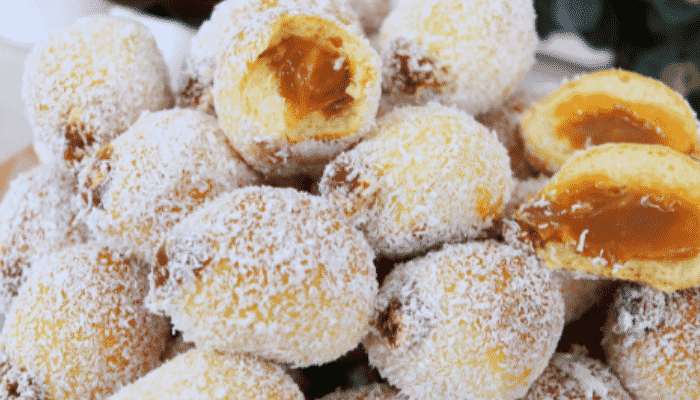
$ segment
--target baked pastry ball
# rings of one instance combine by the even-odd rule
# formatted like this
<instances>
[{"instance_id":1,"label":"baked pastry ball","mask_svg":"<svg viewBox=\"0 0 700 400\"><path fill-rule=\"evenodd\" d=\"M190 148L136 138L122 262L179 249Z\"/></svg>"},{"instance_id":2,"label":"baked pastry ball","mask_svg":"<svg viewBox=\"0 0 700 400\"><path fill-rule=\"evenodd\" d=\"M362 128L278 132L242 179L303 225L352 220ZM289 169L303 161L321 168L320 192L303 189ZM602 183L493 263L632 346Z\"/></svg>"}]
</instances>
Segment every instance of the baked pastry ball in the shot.
<instances>
[{"instance_id":1,"label":"baked pastry ball","mask_svg":"<svg viewBox=\"0 0 700 400\"><path fill-rule=\"evenodd\" d=\"M696 158L700 157L700 145L698 141L698 123L695 113L683 97L662 82L630 71L612 69L587 74L566 83L524 113L520 126L528 161L537 169L550 174L556 172L568 158L578 151L588 147L613 142L626 142L664 145Z\"/></svg>"},{"instance_id":2,"label":"baked pastry ball","mask_svg":"<svg viewBox=\"0 0 700 400\"><path fill-rule=\"evenodd\" d=\"M264 0L226 0L219 3L213 8L210 19L203 23L192 40L190 52L186 58L184 72L186 84L178 93L177 100L179 106L199 109L213 115L216 115L212 90L218 64L229 43L236 40L240 32L266 12L275 9L285 9L312 8L334 16L356 34L360 34L361 30L356 14L344 1L328 0L279 0L272 2Z\"/></svg>"},{"instance_id":3,"label":"baked pastry ball","mask_svg":"<svg viewBox=\"0 0 700 400\"><path fill-rule=\"evenodd\" d=\"M337 390L319 399L320 400L408 400L407 396L399 393L399 391L387 384L381 383L375 383L370 385L343 390Z\"/></svg>"},{"instance_id":4,"label":"baked pastry ball","mask_svg":"<svg viewBox=\"0 0 700 400\"><path fill-rule=\"evenodd\" d=\"M526 231L538 254L550 269L570 269L596 275L645 282L661 290L670 291L700 285L700 234L696 231L700 221L700 165L693 158L661 145L624 143L614 143L593 147L567 161L544 189L516 212L516 217Z\"/></svg>"},{"instance_id":5,"label":"baked pastry ball","mask_svg":"<svg viewBox=\"0 0 700 400\"><path fill-rule=\"evenodd\" d=\"M471 0L431 0L427 1L401 1L388 15L381 27L381 52L383 64L383 87L397 103L410 104L422 104L430 100L437 100L443 103L457 106L472 115L485 112L501 103L508 92L518 84L534 62L537 39L535 28L535 12L532 0L503 1Z\"/></svg>"},{"instance_id":6,"label":"baked pastry ball","mask_svg":"<svg viewBox=\"0 0 700 400\"><path fill-rule=\"evenodd\" d=\"M71 199L77 192L77 179L61 163L42 164L19 175L9 183L9 187L0 204L0 313L6 314L13 299L17 294L20 286L27 278L33 263L33 258L47 251L53 250L83 242L87 239L86 233L75 220L77 208L72 205Z\"/></svg>"},{"instance_id":7,"label":"baked pastry ball","mask_svg":"<svg viewBox=\"0 0 700 400\"><path fill-rule=\"evenodd\" d=\"M165 62L154 37L146 27L138 23L110 17L97 16L81 20L49 36L47 40L34 48L26 63L22 83L22 93L27 109L27 115L34 132L34 147L43 164L59 159L72 167L123 132L146 110L158 110L170 107L173 101Z\"/></svg>"},{"instance_id":8,"label":"baked pastry ball","mask_svg":"<svg viewBox=\"0 0 700 400\"><path fill-rule=\"evenodd\" d=\"M518 400L591 400L595 399L618 400L633 400L612 371L600 361L580 355L563 353L556 353L552 358L543 372L532 385L526 395Z\"/></svg>"},{"instance_id":9,"label":"baked pastry ball","mask_svg":"<svg viewBox=\"0 0 700 400\"><path fill-rule=\"evenodd\" d=\"M217 69L214 84L215 109L220 121L232 144L248 164L261 173L276 175L292 175L300 173L319 174L325 164L338 154L364 137L374 125L381 89L379 56L364 37L356 33L334 15L309 7L290 10L273 9L259 15L248 31L232 40Z\"/></svg>"},{"instance_id":10,"label":"baked pastry ball","mask_svg":"<svg viewBox=\"0 0 700 400\"><path fill-rule=\"evenodd\" d=\"M320 364L334 360L356 347L367 328L376 297L377 284L372 251L361 233L357 231L323 198L287 188L247 187L227 193L208 203L184 219L168 233L154 263L147 305L152 310L170 316L174 327L183 332L184 341L193 342L198 349L249 352L277 362L288 363L294 368Z\"/></svg>"},{"instance_id":11,"label":"baked pastry ball","mask_svg":"<svg viewBox=\"0 0 700 400\"><path fill-rule=\"evenodd\" d=\"M229 145L215 118L197 110L176 108L142 115L127 131L98 151L86 163L79 176L80 199L83 210L81 216L99 239L105 243L133 251L144 260L150 260L166 232L185 216L201 205L222 193L257 182L259 176L247 166Z\"/></svg>"},{"instance_id":12,"label":"baked pastry ball","mask_svg":"<svg viewBox=\"0 0 700 400\"><path fill-rule=\"evenodd\" d=\"M215 399L248 400L303 400L304 396L299 388L280 366L249 355L195 349L179 355L135 382L122 388L108 400L206 400Z\"/></svg>"},{"instance_id":13,"label":"baked pastry ball","mask_svg":"<svg viewBox=\"0 0 700 400\"><path fill-rule=\"evenodd\" d=\"M158 365L169 333L169 325L164 318L149 314L143 304L148 288L147 272L144 266L105 247L84 244L45 254L34 264L30 277L21 288L7 315L0 340L11 366L33 373L47 390L47 397L53 400L68 399L102 399L114 392L117 388L136 379Z\"/></svg>"},{"instance_id":14,"label":"baked pastry ball","mask_svg":"<svg viewBox=\"0 0 700 400\"><path fill-rule=\"evenodd\" d=\"M506 151L495 135L464 112L435 103L422 106L408 106L394 110L379 120L377 131L357 146L334 159L326 168L319 184L320 193L335 203L365 234L375 251L387 256L396 257L412 254L442 242L456 241L479 236L503 210L510 197L514 184Z\"/></svg>"},{"instance_id":15,"label":"baked pastry ball","mask_svg":"<svg viewBox=\"0 0 700 400\"><path fill-rule=\"evenodd\" d=\"M700 398L700 353L697 337L700 326L697 316L700 311L700 291L697 287L669 293L659 292L647 286L628 285L620 290L608 318L603 344L608 363L619 377L622 383L637 400L670 400L691 399Z\"/></svg>"},{"instance_id":16,"label":"baked pastry ball","mask_svg":"<svg viewBox=\"0 0 700 400\"><path fill-rule=\"evenodd\" d=\"M388 382L413 399L494 399L513 400L523 395L547 365L555 350L563 329L564 305L559 289L549 272L535 256L493 241L447 244L442 249L398 265L385 279L379 295L372 324L368 334L363 340L370 362Z\"/></svg>"}]
</instances>

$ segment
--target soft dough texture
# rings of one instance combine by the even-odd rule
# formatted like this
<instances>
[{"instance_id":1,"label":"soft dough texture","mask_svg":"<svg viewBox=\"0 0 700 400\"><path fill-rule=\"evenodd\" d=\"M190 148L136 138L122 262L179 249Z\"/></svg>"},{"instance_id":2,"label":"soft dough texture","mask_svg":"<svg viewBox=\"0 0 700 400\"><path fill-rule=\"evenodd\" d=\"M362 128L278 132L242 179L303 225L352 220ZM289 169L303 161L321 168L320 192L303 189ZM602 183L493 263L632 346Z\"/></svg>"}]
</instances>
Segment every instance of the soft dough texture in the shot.
<instances>
[{"instance_id":1,"label":"soft dough texture","mask_svg":"<svg viewBox=\"0 0 700 400\"><path fill-rule=\"evenodd\" d=\"M90 155L123 132L138 118L142 111L169 108L173 102L165 62L154 37L148 29L139 23L108 17L91 17L79 21L52 35L32 51L27 60L22 81L22 92L29 120L34 132L34 147L43 164L62 159L69 167L76 167L85 155Z\"/></svg>"},{"instance_id":2,"label":"soft dough texture","mask_svg":"<svg viewBox=\"0 0 700 400\"><path fill-rule=\"evenodd\" d=\"M399 265L386 277L380 292L372 326L363 343L368 352L370 363L393 385L412 398L423 399L513 400L527 392L529 386L545 368L556 347L563 329L564 305L556 283L537 258L503 244L488 241L446 245L442 249Z\"/></svg>"},{"instance_id":3,"label":"soft dough texture","mask_svg":"<svg viewBox=\"0 0 700 400\"><path fill-rule=\"evenodd\" d=\"M356 231L325 199L291 189L264 187L246 187L223 195L191 214L172 229L158 253L151 277L151 289L147 302L150 309L171 316L174 327L183 332L184 339L194 343L197 348L249 352L276 361L299 367L320 364L334 360L357 346L368 326L377 291L376 273L371 249L360 232Z\"/></svg>"}]
</instances>

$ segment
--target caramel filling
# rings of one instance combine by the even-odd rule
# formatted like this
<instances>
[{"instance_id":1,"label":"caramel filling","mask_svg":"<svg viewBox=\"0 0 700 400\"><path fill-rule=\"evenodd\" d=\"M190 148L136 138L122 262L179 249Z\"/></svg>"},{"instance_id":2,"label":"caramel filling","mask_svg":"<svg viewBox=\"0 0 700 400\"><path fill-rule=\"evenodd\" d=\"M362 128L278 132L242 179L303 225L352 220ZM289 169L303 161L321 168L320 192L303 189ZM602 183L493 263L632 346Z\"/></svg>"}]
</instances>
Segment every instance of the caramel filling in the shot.
<instances>
[{"instance_id":1,"label":"caramel filling","mask_svg":"<svg viewBox=\"0 0 700 400\"><path fill-rule=\"evenodd\" d=\"M568 139L574 149L583 149L588 145L596 145L622 142L648 144L659 144L674 148L682 152L688 152L689 143L674 143L674 139L669 134L682 128L674 126L672 120L668 122L663 130L655 125L648 119L642 117L620 103L616 99L604 94L582 96L575 95L568 101L557 106L553 116L561 122L555 128L555 133L559 139ZM645 105L645 109L653 114L656 107Z\"/></svg>"},{"instance_id":2,"label":"caramel filling","mask_svg":"<svg viewBox=\"0 0 700 400\"><path fill-rule=\"evenodd\" d=\"M568 200L555 202L536 202L521 211L518 216L520 221L528 230L535 246L542 247L548 242L576 243L575 252L591 258L601 257L609 263L623 263L630 260L680 261L696 257L700 252L700 239L697 233L700 226L700 211L694 205L673 196L618 187L605 187L601 185L589 185L588 187L568 197Z\"/></svg>"},{"instance_id":3,"label":"caramel filling","mask_svg":"<svg viewBox=\"0 0 700 400\"><path fill-rule=\"evenodd\" d=\"M281 94L287 101L288 108L291 114L297 122L316 111L320 111L325 118L329 118L349 108L353 98L345 92L350 83L351 74L348 60L340 56L339 52L321 47L314 41L294 36L290 36L261 54L260 59L264 60L277 74L280 84ZM336 43L338 48L341 44L340 39L333 39L330 43Z\"/></svg>"}]
</instances>

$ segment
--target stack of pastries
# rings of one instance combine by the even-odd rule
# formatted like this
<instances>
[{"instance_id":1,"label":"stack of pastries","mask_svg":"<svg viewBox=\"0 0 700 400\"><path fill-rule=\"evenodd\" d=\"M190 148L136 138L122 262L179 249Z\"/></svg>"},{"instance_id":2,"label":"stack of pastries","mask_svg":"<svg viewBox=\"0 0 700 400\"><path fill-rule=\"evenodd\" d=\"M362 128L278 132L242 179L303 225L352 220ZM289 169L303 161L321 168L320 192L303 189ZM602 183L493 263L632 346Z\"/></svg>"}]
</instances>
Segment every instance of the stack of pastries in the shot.
<instances>
[{"instance_id":1,"label":"stack of pastries","mask_svg":"<svg viewBox=\"0 0 700 400\"><path fill-rule=\"evenodd\" d=\"M698 286L700 282L700 124L686 100L660 82L620 69L579 76L542 98L520 84L535 59L535 15L532 0L312 0L225 0L216 6L193 40L182 88L170 88L162 56L150 31L137 23L109 17L90 17L54 34L31 52L23 79L23 94L42 165L15 178L0 205L0 306L6 317L0 338L0 397L33 400L92 399L463 399L468 400L685 399L698 397ZM597 358L581 346L566 347L567 329L595 304L608 313ZM309 368L349 376L348 381L319 394Z\"/></svg>"}]
</instances>

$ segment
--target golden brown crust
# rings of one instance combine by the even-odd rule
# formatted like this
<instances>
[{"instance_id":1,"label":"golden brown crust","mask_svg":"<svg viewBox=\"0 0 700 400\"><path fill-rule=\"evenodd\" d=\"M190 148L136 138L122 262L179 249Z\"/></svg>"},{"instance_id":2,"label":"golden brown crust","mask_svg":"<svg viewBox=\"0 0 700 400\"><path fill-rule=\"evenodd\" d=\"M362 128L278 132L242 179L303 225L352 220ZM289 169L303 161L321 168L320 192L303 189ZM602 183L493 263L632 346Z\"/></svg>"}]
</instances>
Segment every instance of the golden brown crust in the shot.
<instances>
[{"instance_id":1,"label":"golden brown crust","mask_svg":"<svg viewBox=\"0 0 700 400\"><path fill-rule=\"evenodd\" d=\"M520 124L528 162L539 170L550 174L556 172L568 158L587 146L586 140L593 145L611 141L622 142L655 143L663 144L687 154L697 156L700 152L698 137L698 124L695 114L683 97L661 82L629 71L611 69L585 75L566 83L524 113ZM603 128L607 133L600 133Z\"/></svg>"}]
</instances>

